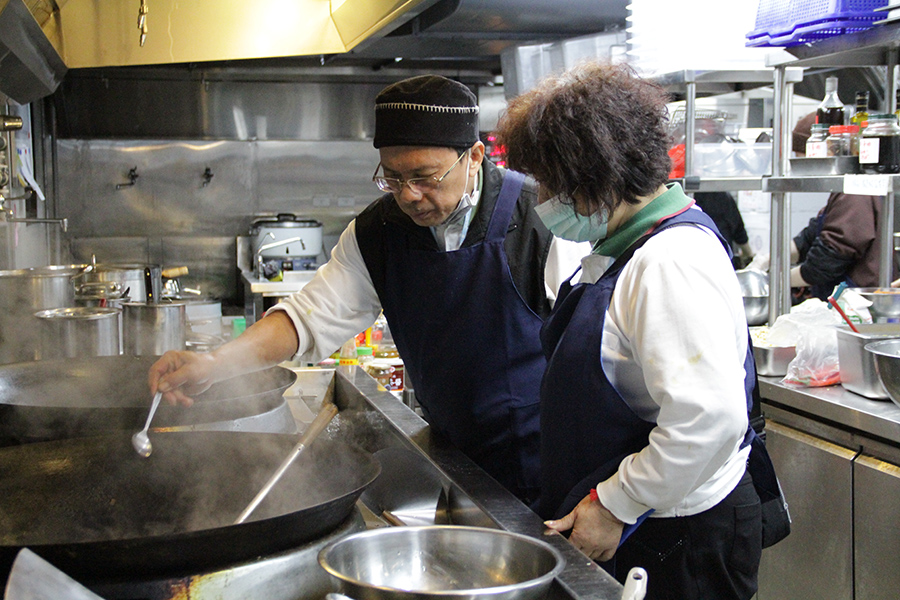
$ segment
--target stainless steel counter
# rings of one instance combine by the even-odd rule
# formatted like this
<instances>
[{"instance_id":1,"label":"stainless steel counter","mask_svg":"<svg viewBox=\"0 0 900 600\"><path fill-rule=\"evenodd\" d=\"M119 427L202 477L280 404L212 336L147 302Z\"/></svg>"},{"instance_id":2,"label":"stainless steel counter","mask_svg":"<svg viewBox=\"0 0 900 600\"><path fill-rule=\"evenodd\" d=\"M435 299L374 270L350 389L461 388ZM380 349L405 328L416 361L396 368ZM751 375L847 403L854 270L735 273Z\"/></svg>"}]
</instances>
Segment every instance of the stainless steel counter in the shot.
<instances>
[{"instance_id":1,"label":"stainless steel counter","mask_svg":"<svg viewBox=\"0 0 900 600\"><path fill-rule=\"evenodd\" d=\"M792 386L782 383L780 377L760 377L760 395L767 404L779 406L791 411L803 413L841 429L851 429L857 432L870 435L900 447L900 408L889 400L872 400L846 390L840 385L817 388Z\"/></svg>"},{"instance_id":2,"label":"stainless steel counter","mask_svg":"<svg viewBox=\"0 0 900 600\"><path fill-rule=\"evenodd\" d=\"M335 401L341 411L327 431L339 438L349 439L372 452L388 447L401 447L419 452L434 466L447 488L451 523L494 527L542 539L561 552L566 559L566 568L553 585L549 600L581 599L604 600L617 600L622 596L623 587L558 533L548 534L540 518L457 449L431 434L428 424L411 409L389 392L379 390L377 382L362 370L355 367L340 367L335 370ZM290 391L305 402L311 411L316 409L333 370L315 369L298 369L297 389Z\"/></svg>"},{"instance_id":3,"label":"stainless steel counter","mask_svg":"<svg viewBox=\"0 0 900 600\"><path fill-rule=\"evenodd\" d=\"M282 298L290 295L298 291L311 281L316 272L315 270L304 271L285 272L285 280L275 282L259 277L254 273L241 268L241 281L244 291L244 304L247 327L262 317L263 313Z\"/></svg>"}]
</instances>

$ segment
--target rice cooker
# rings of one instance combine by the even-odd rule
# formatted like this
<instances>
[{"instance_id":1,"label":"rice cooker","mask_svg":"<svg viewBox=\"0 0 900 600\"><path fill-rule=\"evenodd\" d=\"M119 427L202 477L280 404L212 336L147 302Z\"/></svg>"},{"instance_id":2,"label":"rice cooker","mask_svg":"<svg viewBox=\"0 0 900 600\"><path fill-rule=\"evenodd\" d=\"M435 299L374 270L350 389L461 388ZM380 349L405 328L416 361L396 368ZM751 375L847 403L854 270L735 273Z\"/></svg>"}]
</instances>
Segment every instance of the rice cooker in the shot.
<instances>
[{"instance_id":1,"label":"rice cooker","mask_svg":"<svg viewBox=\"0 0 900 600\"><path fill-rule=\"evenodd\" d=\"M323 230L322 223L314 219L305 218L289 213L280 213L274 216L257 217L252 223L250 232L254 262L258 256L267 268L280 271L295 270L311 270L317 267L316 261L323 248Z\"/></svg>"}]
</instances>

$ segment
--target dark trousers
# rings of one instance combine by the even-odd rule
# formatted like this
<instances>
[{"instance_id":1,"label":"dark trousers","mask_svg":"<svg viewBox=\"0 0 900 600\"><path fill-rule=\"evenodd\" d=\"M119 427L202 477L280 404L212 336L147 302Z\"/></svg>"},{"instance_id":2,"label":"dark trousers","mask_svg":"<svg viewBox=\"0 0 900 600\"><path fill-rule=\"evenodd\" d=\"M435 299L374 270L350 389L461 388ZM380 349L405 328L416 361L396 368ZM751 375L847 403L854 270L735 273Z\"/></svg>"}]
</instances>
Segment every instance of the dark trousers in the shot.
<instances>
[{"instance_id":1,"label":"dark trousers","mask_svg":"<svg viewBox=\"0 0 900 600\"><path fill-rule=\"evenodd\" d=\"M623 583L631 567L643 567L648 573L647 600L748 600L757 592L757 576L761 552L762 529L760 503L749 474L745 473L738 486L716 506L699 514L686 517L646 519L618 550L613 560L615 577Z\"/></svg>"}]
</instances>

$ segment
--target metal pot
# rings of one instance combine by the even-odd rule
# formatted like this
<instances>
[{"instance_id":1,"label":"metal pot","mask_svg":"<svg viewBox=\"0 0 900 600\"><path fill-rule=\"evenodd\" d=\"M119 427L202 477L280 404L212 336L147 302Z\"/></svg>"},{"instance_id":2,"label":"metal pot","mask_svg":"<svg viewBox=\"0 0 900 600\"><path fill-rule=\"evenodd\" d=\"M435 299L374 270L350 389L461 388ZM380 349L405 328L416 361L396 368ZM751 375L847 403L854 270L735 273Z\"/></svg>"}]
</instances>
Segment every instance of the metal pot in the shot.
<instances>
[{"instance_id":1,"label":"metal pot","mask_svg":"<svg viewBox=\"0 0 900 600\"><path fill-rule=\"evenodd\" d=\"M184 302L158 303L134 302L123 302L122 306L123 312L123 353L130 355L161 355L170 350L184 350L186 346L186 310Z\"/></svg>"},{"instance_id":2,"label":"metal pot","mask_svg":"<svg viewBox=\"0 0 900 600\"><path fill-rule=\"evenodd\" d=\"M116 282L123 293L127 291L127 298L134 301L146 301L149 291L154 299L159 299L163 288L162 284L161 267L157 265L150 265L131 263L113 263L107 264L99 263L86 268L78 279L79 291L87 292L93 288L88 284L103 282ZM148 279L147 269L150 270Z\"/></svg>"},{"instance_id":3,"label":"metal pot","mask_svg":"<svg viewBox=\"0 0 900 600\"><path fill-rule=\"evenodd\" d=\"M35 360L39 356L40 350L39 322L34 315L37 311L54 308L74 307L75 288L73 278L84 270L84 265L67 265L65 266L48 266L14 270L0 271L0 363L11 363Z\"/></svg>"},{"instance_id":4,"label":"metal pot","mask_svg":"<svg viewBox=\"0 0 900 600\"><path fill-rule=\"evenodd\" d=\"M566 562L560 553L544 541L520 534L489 528L433 525L433 526L383 528L350 535L327 546L319 553L319 563L339 585L342 592L358 600L433 600L437 599L470 600L537 600L545 598L555 577L562 572Z\"/></svg>"},{"instance_id":5,"label":"metal pot","mask_svg":"<svg viewBox=\"0 0 900 600\"><path fill-rule=\"evenodd\" d=\"M297 459L245 524L231 524L296 444L296 436L221 432L157 433L153 438L153 455L147 459L137 456L130 443L131 431L113 435L31 444L0 449L0 576L6 577L17 552L25 546L85 585L100 580L169 576L200 572L294 548L333 530L350 515L360 494L381 470L376 460L361 449L328 439L318 439Z\"/></svg>"},{"instance_id":6,"label":"metal pot","mask_svg":"<svg viewBox=\"0 0 900 600\"><path fill-rule=\"evenodd\" d=\"M120 354L120 328L121 310L117 308L86 307L49 309L37 312L35 316L40 320L41 347L40 358L44 359L98 356L114 356Z\"/></svg>"}]
</instances>

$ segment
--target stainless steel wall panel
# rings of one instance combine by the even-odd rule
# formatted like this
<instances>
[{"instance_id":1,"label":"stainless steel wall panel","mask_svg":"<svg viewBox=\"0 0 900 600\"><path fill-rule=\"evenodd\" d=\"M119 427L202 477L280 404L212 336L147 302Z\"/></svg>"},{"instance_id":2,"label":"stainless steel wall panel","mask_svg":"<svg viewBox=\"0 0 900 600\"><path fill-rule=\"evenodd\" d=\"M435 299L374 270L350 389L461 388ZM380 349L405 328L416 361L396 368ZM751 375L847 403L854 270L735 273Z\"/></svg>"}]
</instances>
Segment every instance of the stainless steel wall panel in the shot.
<instances>
[{"instance_id":1,"label":"stainless steel wall panel","mask_svg":"<svg viewBox=\"0 0 900 600\"><path fill-rule=\"evenodd\" d=\"M900 467L868 456L860 456L854 464L855 592L855 600L879 600L896 597L900 588L900 572L896 565L900 549Z\"/></svg>"},{"instance_id":2,"label":"stainless steel wall panel","mask_svg":"<svg viewBox=\"0 0 900 600\"><path fill-rule=\"evenodd\" d=\"M349 220L382 194L370 180L379 160L378 153L369 141L349 142L333 142L270 142L257 144L258 152L255 163L258 196L263 210L271 212L291 212L303 214L323 221L326 234L338 235Z\"/></svg>"},{"instance_id":3,"label":"stainless steel wall panel","mask_svg":"<svg viewBox=\"0 0 900 600\"><path fill-rule=\"evenodd\" d=\"M786 539L764 551L760 567L758 600L793 600L827 598L831 600L853 600L853 546L852 462L855 452L774 422L768 421L766 445L780 479L792 518L792 531Z\"/></svg>"},{"instance_id":4,"label":"stainless steel wall panel","mask_svg":"<svg viewBox=\"0 0 900 600\"><path fill-rule=\"evenodd\" d=\"M233 295L238 286L238 271L235 258L236 254L236 244L235 237L219 237L176 236L161 238L163 256L161 263L165 267L188 266L189 274L178 278L183 288L199 289L204 295L219 298L227 298Z\"/></svg>"},{"instance_id":5,"label":"stainless steel wall panel","mask_svg":"<svg viewBox=\"0 0 900 600\"><path fill-rule=\"evenodd\" d=\"M370 180L379 158L370 141L258 141L66 140L58 142L59 216L68 218L72 251L76 261L89 261L92 253L101 262L149 262L155 264L183 263L202 275L203 286L224 300L239 303L234 237L247 234L254 216L282 212L296 213L323 221L326 252L336 243L338 235L355 215L381 194ZM115 188L129 182L128 171L134 167L139 175L132 186ZM204 185L203 174L208 167L213 177ZM207 239L228 240L209 245Z\"/></svg>"},{"instance_id":6,"label":"stainless steel wall panel","mask_svg":"<svg viewBox=\"0 0 900 600\"><path fill-rule=\"evenodd\" d=\"M71 243L71 249L73 257L77 263L90 263L92 255L96 257L97 262L107 263L152 264L150 242L148 238L139 236L131 237L123 237L112 236L108 237L82 237L74 238Z\"/></svg>"},{"instance_id":7,"label":"stainless steel wall panel","mask_svg":"<svg viewBox=\"0 0 900 600\"><path fill-rule=\"evenodd\" d=\"M255 81L250 85L244 81L210 81L206 86L207 93L204 136L216 139L249 140L362 140L374 135L374 99L384 84L354 83L311 83Z\"/></svg>"}]
</instances>

